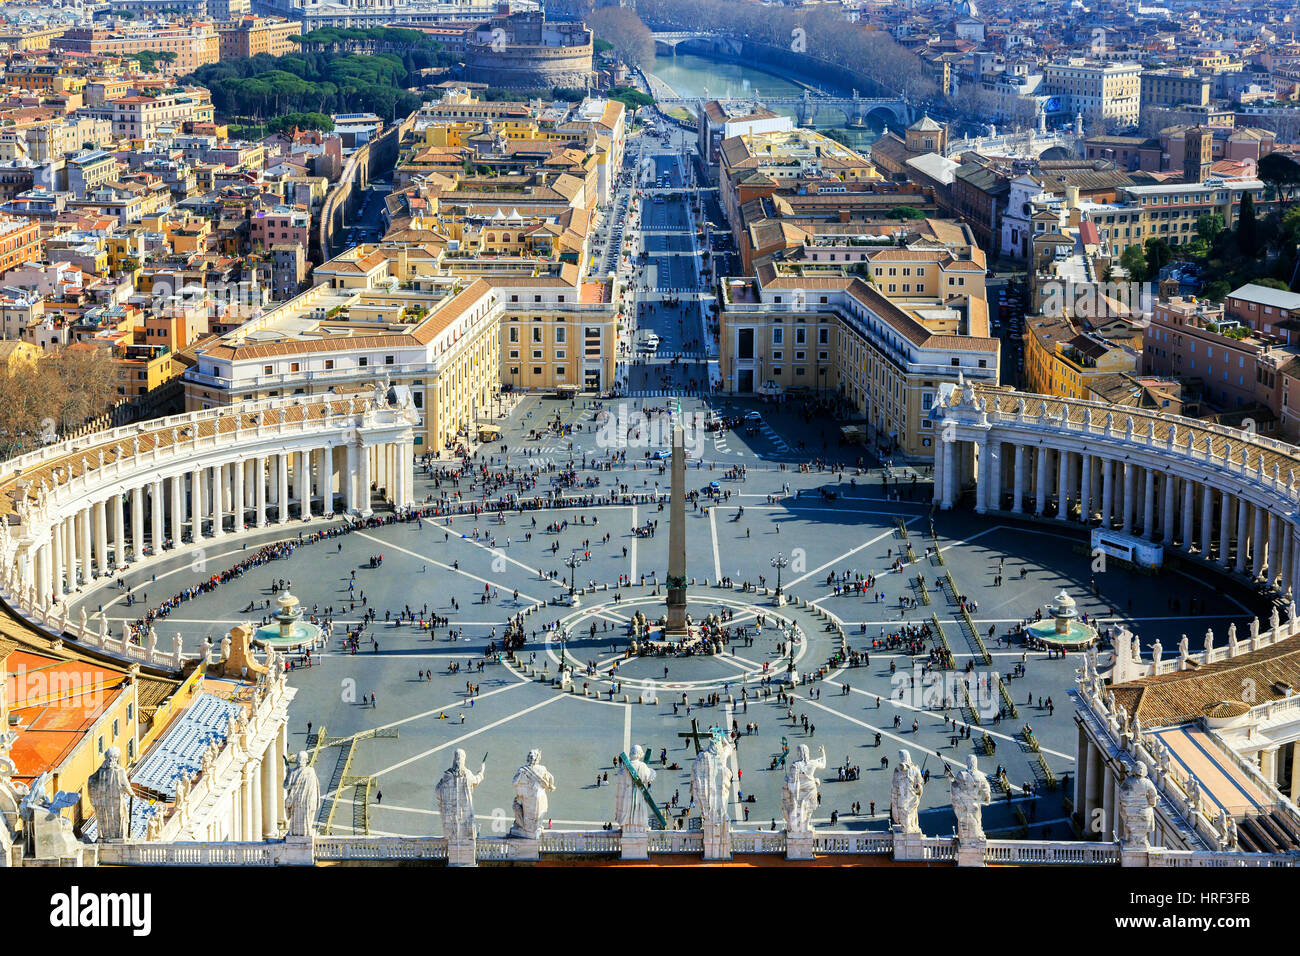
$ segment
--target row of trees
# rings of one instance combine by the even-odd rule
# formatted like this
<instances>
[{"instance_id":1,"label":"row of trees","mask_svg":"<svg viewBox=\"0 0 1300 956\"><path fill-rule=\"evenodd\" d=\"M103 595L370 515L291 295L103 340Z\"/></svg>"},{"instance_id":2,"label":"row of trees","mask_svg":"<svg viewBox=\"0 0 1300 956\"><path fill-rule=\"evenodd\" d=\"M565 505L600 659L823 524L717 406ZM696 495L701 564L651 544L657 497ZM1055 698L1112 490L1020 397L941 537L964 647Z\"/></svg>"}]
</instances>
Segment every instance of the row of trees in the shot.
<instances>
[{"instance_id":1,"label":"row of trees","mask_svg":"<svg viewBox=\"0 0 1300 956\"><path fill-rule=\"evenodd\" d=\"M310 113L371 112L390 121L418 109L422 98L406 89L409 76L419 67L412 61L426 55L417 53L367 55L306 52L278 58L265 54L202 66L186 79L210 89L214 106L221 115L269 118L293 112Z\"/></svg>"},{"instance_id":2,"label":"row of trees","mask_svg":"<svg viewBox=\"0 0 1300 956\"><path fill-rule=\"evenodd\" d=\"M436 52L441 46L433 36L419 30L388 27L356 29L325 27L289 38L304 49L322 50L335 47L346 48L356 48L380 46L428 48Z\"/></svg>"},{"instance_id":3,"label":"row of trees","mask_svg":"<svg viewBox=\"0 0 1300 956\"><path fill-rule=\"evenodd\" d=\"M585 16L585 22L595 36L606 42L625 63L636 68L648 67L655 57L655 47L651 32L633 10L619 6L607 6L593 10Z\"/></svg>"},{"instance_id":4,"label":"row of trees","mask_svg":"<svg viewBox=\"0 0 1300 956\"><path fill-rule=\"evenodd\" d=\"M109 410L121 397L118 392L117 370L108 349L65 349L41 358L32 365L20 364L9 374L0 368L0 440L8 456L31 450Z\"/></svg>"},{"instance_id":5,"label":"row of trees","mask_svg":"<svg viewBox=\"0 0 1300 956\"><path fill-rule=\"evenodd\" d=\"M790 50L794 54L812 57L869 78L883 88L917 99L933 95L936 88L928 69L914 54L897 44L887 33L844 20L839 6L820 5L811 9L790 8L741 0L638 0L637 11L644 22L686 30L717 31ZM598 22L607 6L600 0L569 0L569 5L589 23ZM594 26L596 34L618 46L619 40Z\"/></svg>"}]
</instances>

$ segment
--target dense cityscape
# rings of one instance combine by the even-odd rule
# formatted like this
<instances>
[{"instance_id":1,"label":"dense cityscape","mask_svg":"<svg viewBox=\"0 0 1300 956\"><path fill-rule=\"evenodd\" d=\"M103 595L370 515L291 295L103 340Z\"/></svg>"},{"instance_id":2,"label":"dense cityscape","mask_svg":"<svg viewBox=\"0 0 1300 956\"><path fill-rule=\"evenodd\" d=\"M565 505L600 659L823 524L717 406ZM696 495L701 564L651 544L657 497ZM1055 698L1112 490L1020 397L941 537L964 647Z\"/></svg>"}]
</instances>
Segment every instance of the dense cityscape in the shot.
<instances>
[{"instance_id":1,"label":"dense cityscape","mask_svg":"<svg viewBox=\"0 0 1300 956\"><path fill-rule=\"evenodd\" d=\"M1300 48L1297 3L1110 0L621 0L136 0L6 3L0 17L0 867L828 865L1097 868L1274 868L1300 863Z\"/></svg>"}]
</instances>

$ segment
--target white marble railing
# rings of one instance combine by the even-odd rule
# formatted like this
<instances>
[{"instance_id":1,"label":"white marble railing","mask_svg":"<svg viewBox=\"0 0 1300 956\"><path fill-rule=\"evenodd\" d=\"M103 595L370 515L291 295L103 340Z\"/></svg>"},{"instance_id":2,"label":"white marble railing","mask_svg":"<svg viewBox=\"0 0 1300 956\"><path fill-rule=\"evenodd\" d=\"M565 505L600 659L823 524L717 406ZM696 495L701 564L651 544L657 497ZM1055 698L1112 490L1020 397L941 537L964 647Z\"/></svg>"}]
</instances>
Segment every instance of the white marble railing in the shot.
<instances>
[{"instance_id":1,"label":"white marble railing","mask_svg":"<svg viewBox=\"0 0 1300 956\"><path fill-rule=\"evenodd\" d=\"M984 861L989 864L1020 865L1117 865L1120 860L1119 843L1023 841L1017 840L988 840Z\"/></svg>"},{"instance_id":2,"label":"white marble railing","mask_svg":"<svg viewBox=\"0 0 1300 956\"><path fill-rule=\"evenodd\" d=\"M1261 630L1261 623L1257 617L1249 623L1249 636L1243 640L1238 640L1236 624L1229 625L1227 644L1215 645L1213 630L1207 630L1203 639L1202 650L1193 652L1188 648L1185 654L1181 649L1176 656L1166 657L1163 645L1158 640L1152 643L1150 660L1141 659L1139 643L1123 625L1119 626L1113 641L1115 649L1115 663L1109 675L1113 683L1122 683L1144 677L1181 671L1195 665L1201 666L1227 660L1262 649L1300 634L1300 622L1294 602L1289 605L1287 619L1283 622L1276 613L1271 617L1268 630Z\"/></svg>"},{"instance_id":3,"label":"white marble railing","mask_svg":"<svg viewBox=\"0 0 1300 956\"><path fill-rule=\"evenodd\" d=\"M648 852L702 854L704 849L704 841L702 832L667 830L653 830L648 832Z\"/></svg>"},{"instance_id":4,"label":"white marble railing","mask_svg":"<svg viewBox=\"0 0 1300 956\"><path fill-rule=\"evenodd\" d=\"M310 841L279 840L262 843L142 842L96 844L99 862L107 865L232 866L308 865L324 861L444 861L449 857L444 837L348 836L316 836ZM1120 843L989 840L982 861L989 865L1120 866ZM1300 865L1300 854L1270 854L1149 848L1145 856L1146 865L1169 867L1289 867ZM619 831L544 831L538 842L539 853L617 857L622 849ZM814 852L824 855L891 855L893 850L893 833L880 831L860 832L815 832ZM785 854L787 840L785 831L739 831L732 834L732 852L738 854ZM649 852L703 856L703 835L697 831L650 831ZM920 840L923 861L957 862L957 840L952 837L925 837ZM513 860L511 842L503 838L478 839L475 859L486 862ZM1141 852L1132 857L1141 866Z\"/></svg>"},{"instance_id":5,"label":"white marble railing","mask_svg":"<svg viewBox=\"0 0 1300 956\"><path fill-rule=\"evenodd\" d=\"M1300 855L1284 854L1242 853L1226 851L1213 852L1163 849L1151 849L1148 854L1148 865L1152 867L1294 867L1300 864Z\"/></svg>"},{"instance_id":6,"label":"white marble railing","mask_svg":"<svg viewBox=\"0 0 1300 956\"><path fill-rule=\"evenodd\" d=\"M99 864L120 866L133 865L154 866L159 865L234 866L312 865L311 845L307 843L296 844L284 842L243 843L229 842L172 842L97 843Z\"/></svg>"},{"instance_id":7,"label":"white marble railing","mask_svg":"<svg viewBox=\"0 0 1300 956\"><path fill-rule=\"evenodd\" d=\"M382 861L429 860L445 860L447 856L446 838L439 837L315 836L312 845L314 859L319 861L372 860Z\"/></svg>"},{"instance_id":8,"label":"white marble railing","mask_svg":"<svg viewBox=\"0 0 1300 956\"><path fill-rule=\"evenodd\" d=\"M883 831L850 832L846 833L838 832L816 831L814 835L814 852L829 854L892 854L894 845L892 832Z\"/></svg>"}]
</instances>

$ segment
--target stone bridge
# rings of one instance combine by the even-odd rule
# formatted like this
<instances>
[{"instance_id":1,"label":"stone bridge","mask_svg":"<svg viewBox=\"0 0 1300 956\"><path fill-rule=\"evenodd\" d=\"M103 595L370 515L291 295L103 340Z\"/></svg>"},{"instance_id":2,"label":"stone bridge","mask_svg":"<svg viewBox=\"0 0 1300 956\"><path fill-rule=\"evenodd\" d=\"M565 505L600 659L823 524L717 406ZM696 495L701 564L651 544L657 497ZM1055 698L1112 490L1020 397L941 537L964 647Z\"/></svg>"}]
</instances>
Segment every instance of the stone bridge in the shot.
<instances>
[{"instance_id":1,"label":"stone bridge","mask_svg":"<svg viewBox=\"0 0 1300 956\"><path fill-rule=\"evenodd\" d=\"M799 96L760 97L756 88L753 97L742 100L734 98L717 98L724 104L731 102L751 102L770 109L787 109L795 111L800 126L812 126L818 114L825 110L837 110L843 115L845 125L863 126L872 113L886 114L887 123L902 128L912 121L913 113L911 105L903 97L881 98L861 97L855 90L850 97L837 96L806 90ZM685 107L698 113L699 101L677 98L666 98L657 100L661 108Z\"/></svg>"}]
</instances>

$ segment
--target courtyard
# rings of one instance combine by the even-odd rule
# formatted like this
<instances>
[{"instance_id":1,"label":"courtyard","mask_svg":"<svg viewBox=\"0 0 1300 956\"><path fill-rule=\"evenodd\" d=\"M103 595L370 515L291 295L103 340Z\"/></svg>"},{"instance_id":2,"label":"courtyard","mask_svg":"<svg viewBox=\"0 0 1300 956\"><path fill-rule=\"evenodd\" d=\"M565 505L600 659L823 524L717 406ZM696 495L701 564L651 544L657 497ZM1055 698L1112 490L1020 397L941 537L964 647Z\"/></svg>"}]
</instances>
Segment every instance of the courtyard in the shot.
<instances>
[{"instance_id":1,"label":"courtyard","mask_svg":"<svg viewBox=\"0 0 1300 956\"><path fill-rule=\"evenodd\" d=\"M984 822L990 836L1069 837L1065 807L1076 736L1068 693L1083 659L1026 649L1007 635L1065 589L1099 629L1126 623L1143 642L1173 648L1184 633L1197 646L1208 627L1218 636L1268 611L1258 598L1199 566L1170 567L1154 576L1111 566L1096 570L1082 530L1055 521L986 519L963 510L931 514L928 474L835 443L836 427L766 403L714 402L715 412L744 421L741 428L694 434L687 474L687 569L692 618L726 610L736 636L719 655L629 657L629 620L638 609L653 619L662 609L668 544L667 462L653 458L667 432L647 420L637 439L611 447L605 412L624 422L668 400L562 401L529 394L512 407L498 442L480 447L474 464L537 477L530 495L547 495L559 475L571 475L563 496L604 495L616 484L637 503L598 504L389 522L304 544L176 607L155 625L163 642L180 632L189 653L207 636L217 644L233 624L266 619L283 580L308 613L333 618L333 633L310 661L294 660L290 750L314 752L324 795L320 825L345 834L358 824L353 801L369 792L365 826L373 834L440 834L432 787L457 747L488 768L475 802L483 833L504 833L511 821L511 776L529 749L538 746L559 787L550 801L553 827L597 829L613 817L614 760L637 743L658 773L652 791L673 825L690 826L689 769L697 738L715 725L739 729L736 827L781 827L782 756L802 743L827 750L819 823L854 829L887 827L890 772L902 747L929 776L920 823L928 835L949 835L954 824L943 770L976 752L985 771L1006 770ZM344 523L318 518L181 551L86 593L81 602L93 620L103 612L114 632L172 595L223 571L267 545ZM451 477L417 463L416 503L482 500L482 477ZM511 618L525 611L526 644L513 663L493 655ZM920 681L920 665L946 641L954 666ZM884 645L890 637L927 626L917 654ZM981 690L967 704L954 676L970 670ZM574 694L552 685L562 659L573 667ZM705 412L706 399L683 398L682 416ZM790 689L779 681L792 663L802 681ZM569 582L594 589L569 605ZM785 607L774 603L778 554ZM830 663L841 649L840 629L854 660ZM866 592L843 584L869 575L876 580ZM358 633L355 652L344 645L347 632ZM788 648L783 624L800 632ZM960 599L979 638L964 624ZM938 679L937 697L920 687ZM447 621L426 629L431 614Z\"/></svg>"}]
</instances>

